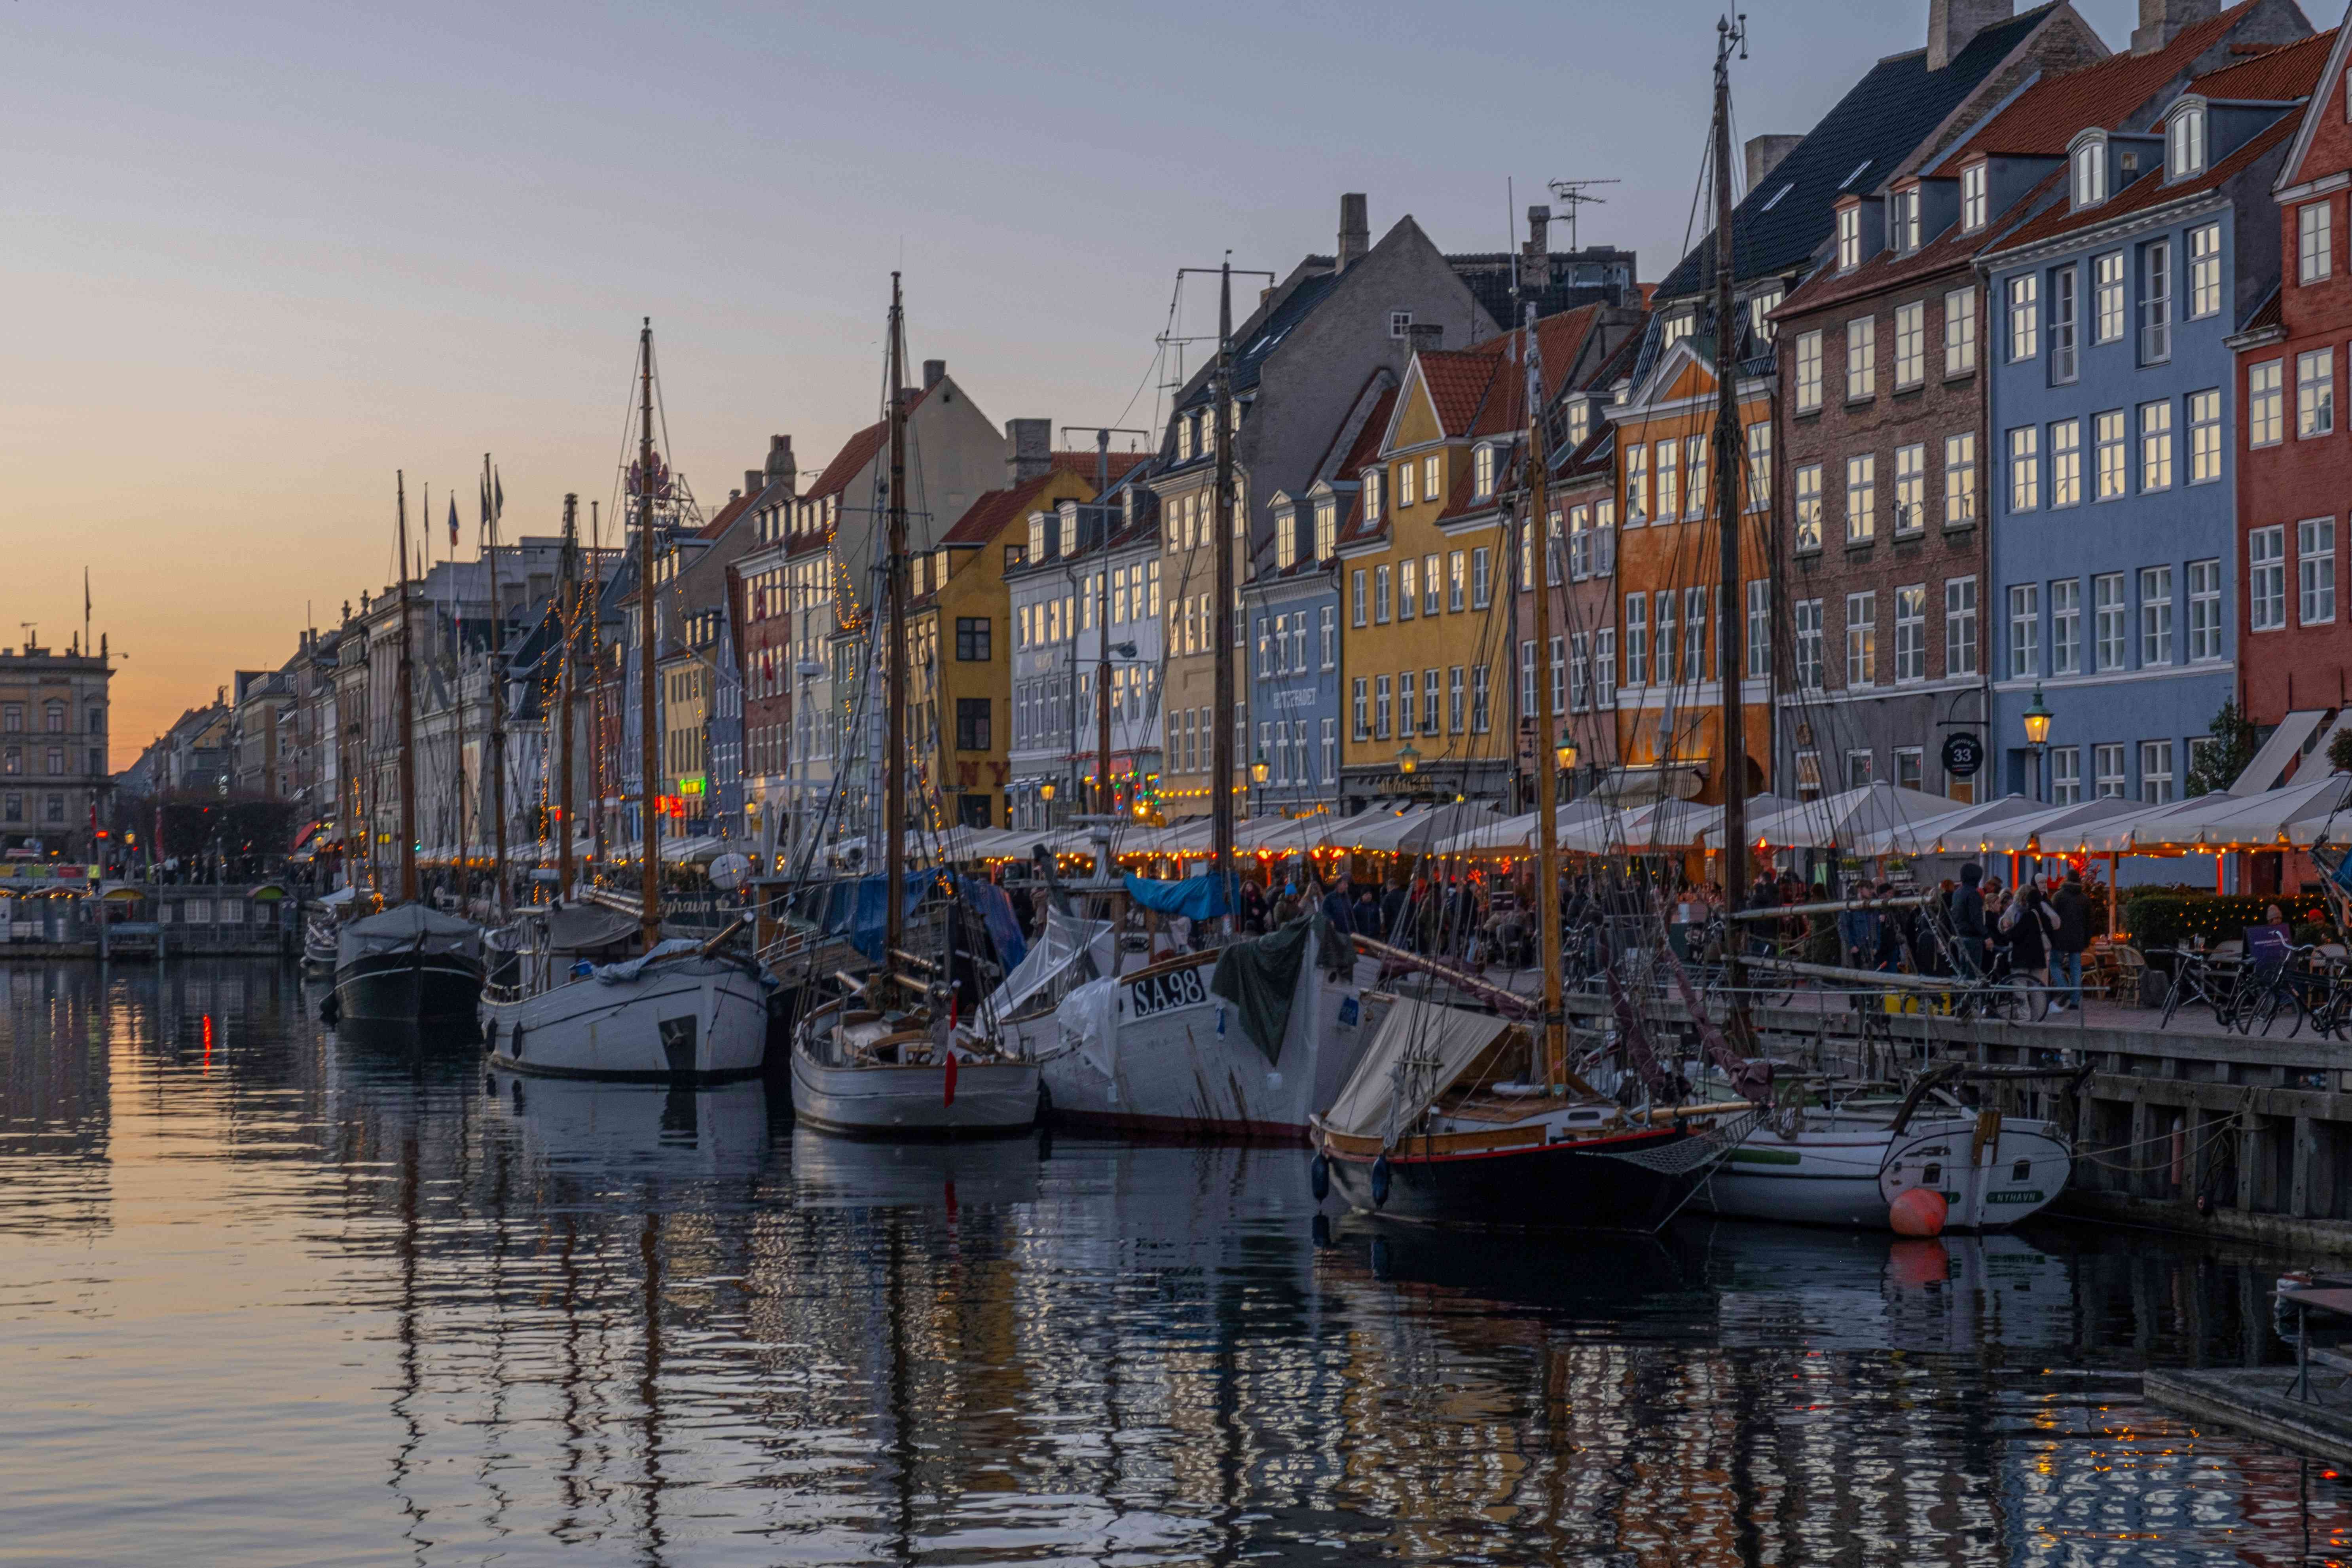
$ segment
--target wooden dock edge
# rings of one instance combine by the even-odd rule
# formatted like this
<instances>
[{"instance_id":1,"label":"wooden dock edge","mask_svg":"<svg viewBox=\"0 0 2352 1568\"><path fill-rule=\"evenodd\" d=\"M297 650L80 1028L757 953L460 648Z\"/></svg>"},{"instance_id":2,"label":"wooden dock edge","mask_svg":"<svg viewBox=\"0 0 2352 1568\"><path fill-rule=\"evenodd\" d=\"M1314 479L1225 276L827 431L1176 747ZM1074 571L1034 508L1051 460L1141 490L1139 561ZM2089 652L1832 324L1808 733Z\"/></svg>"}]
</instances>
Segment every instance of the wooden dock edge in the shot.
<instances>
[{"instance_id":1,"label":"wooden dock edge","mask_svg":"<svg viewBox=\"0 0 2352 1568\"><path fill-rule=\"evenodd\" d=\"M2352 1408L2308 1405L2271 1391L2263 1384L2278 1384L2282 1391L2294 1375L2291 1366L2253 1370L2205 1371L2150 1370L2143 1377L2143 1392L2149 1402L2195 1421L2210 1421L2267 1442L2346 1464L2352 1464Z\"/></svg>"}]
</instances>

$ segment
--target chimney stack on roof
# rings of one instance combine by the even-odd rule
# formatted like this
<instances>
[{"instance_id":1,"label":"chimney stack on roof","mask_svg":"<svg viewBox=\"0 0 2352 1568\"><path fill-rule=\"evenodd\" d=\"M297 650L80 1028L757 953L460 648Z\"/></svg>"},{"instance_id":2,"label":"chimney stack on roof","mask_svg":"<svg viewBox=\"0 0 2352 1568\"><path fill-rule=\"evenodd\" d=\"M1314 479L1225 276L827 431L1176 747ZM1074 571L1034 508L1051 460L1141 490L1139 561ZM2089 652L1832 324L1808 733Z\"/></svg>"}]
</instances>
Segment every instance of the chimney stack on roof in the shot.
<instances>
[{"instance_id":1,"label":"chimney stack on roof","mask_svg":"<svg viewBox=\"0 0 2352 1568\"><path fill-rule=\"evenodd\" d=\"M747 496L757 497L765 487L765 474L762 468L749 468L744 472L744 486L741 493Z\"/></svg>"},{"instance_id":2,"label":"chimney stack on roof","mask_svg":"<svg viewBox=\"0 0 2352 1568\"><path fill-rule=\"evenodd\" d=\"M1043 477L1051 470L1053 459L1051 448L1052 421L1045 418L1017 418L1007 421L1006 433L1010 454L1011 483L1017 486Z\"/></svg>"},{"instance_id":3,"label":"chimney stack on roof","mask_svg":"<svg viewBox=\"0 0 2352 1568\"><path fill-rule=\"evenodd\" d=\"M1363 258L1370 247L1367 195L1361 192L1342 195L1340 205L1340 216L1335 271L1344 272L1348 267Z\"/></svg>"},{"instance_id":4,"label":"chimney stack on roof","mask_svg":"<svg viewBox=\"0 0 2352 1568\"><path fill-rule=\"evenodd\" d=\"M1931 72L1945 69L1984 29L2013 18L2014 0L1930 0L1927 45L1927 66ZM2141 0L2144 11L2148 0Z\"/></svg>"},{"instance_id":5,"label":"chimney stack on roof","mask_svg":"<svg viewBox=\"0 0 2352 1568\"><path fill-rule=\"evenodd\" d=\"M766 482L772 486L782 485L784 497L791 498L796 490L797 473L792 437L788 435L772 435L765 467Z\"/></svg>"},{"instance_id":6,"label":"chimney stack on roof","mask_svg":"<svg viewBox=\"0 0 2352 1568\"><path fill-rule=\"evenodd\" d=\"M942 360L928 360L923 363L922 384L924 391L929 392L937 386L946 374L946 362Z\"/></svg>"},{"instance_id":7,"label":"chimney stack on roof","mask_svg":"<svg viewBox=\"0 0 2352 1568\"><path fill-rule=\"evenodd\" d=\"M1528 237L1518 259L1517 279L1521 290L1541 289L1551 281L1548 237L1551 210L1548 205L1534 205L1527 209Z\"/></svg>"},{"instance_id":8,"label":"chimney stack on roof","mask_svg":"<svg viewBox=\"0 0 2352 1568\"><path fill-rule=\"evenodd\" d=\"M1766 177L1804 138L1800 134L1769 133L1751 137L1744 143L1746 188L1752 193Z\"/></svg>"},{"instance_id":9,"label":"chimney stack on roof","mask_svg":"<svg viewBox=\"0 0 2352 1568\"><path fill-rule=\"evenodd\" d=\"M2186 28L2218 16L2221 0L2138 0L2140 25L2131 35L2131 51L2135 56L2151 54L2165 47Z\"/></svg>"},{"instance_id":10,"label":"chimney stack on roof","mask_svg":"<svg viewBox=\"0 0 2352 1568\"><path fill-rule=\"evenodd\" d=\"M1413 322L1406 328L1410 351L1415 354L1441 350L1443 346L1444 329L1442 323Z\"/></svg>"}]
</instances>

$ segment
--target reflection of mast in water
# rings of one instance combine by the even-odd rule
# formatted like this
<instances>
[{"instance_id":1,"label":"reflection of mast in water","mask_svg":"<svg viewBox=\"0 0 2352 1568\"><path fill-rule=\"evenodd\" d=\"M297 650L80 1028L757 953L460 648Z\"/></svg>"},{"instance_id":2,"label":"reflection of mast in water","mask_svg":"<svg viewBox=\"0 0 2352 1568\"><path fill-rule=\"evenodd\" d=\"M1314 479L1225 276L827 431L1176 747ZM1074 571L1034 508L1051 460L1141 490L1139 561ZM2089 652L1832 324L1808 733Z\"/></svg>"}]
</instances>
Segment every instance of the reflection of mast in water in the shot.
<instances>
[{"instance_id":1,"label":"reflection of mast in water","mask_svg":"<svg viewBox=\"0 0 2352 1568\"><path fill-rule=\"evenodd\" d=\"M420 1147L414 1122L402 1142L398 1210L400 1220L395 1247L400 1280L397 1337L400 1344L400 1391L390 1405L406 1429L406 1438L394 1452L388 1486L394 1491L409 1523L404 1532L422 1564L429 1543L417 1534L427 1512L406 1489L411 1458L424 1442L424 1428L414 1406L421 1389L420 1306L419 1295Z\"/></svg>"},{"instance_id":2,"label":"reflection of mast in water","mask_svg":"<svg viewBox=\"0 0 2352 1568\"><path fill-rule=\"evenodd\" d=\"M564 1461L558 1473L565 1510L550 1533L558 1540L568 1541L583 1522L579 1517L583 1502L582 1474L587 1428L583 1417L583 1390L586 1384L581 1351L580 1275L577 1256L579 1239L577 1215L567 1207L559 1217L559 1272L562 1284L558 1301L563 1323L561 1338L563 1358L560 1425L564 1434Z\"/></svg>"},{"instance_id":3,"label":"reflection of mast in water","mask_svg":"<svg viewBox=\"0 0 2352 1568\"><path fill-rule=\"evenodd\" d=\"M893 1560L901 1563L913 1562L915 1444L912 1435L909 1356L905 1319L907 1309L904 1276L908 1266L905 1246L906 1216L894 1211L885 1219L887 1263L885 1284L890 1363L887 1376L889 1415L892 1427L888 1447L895 1494Z\"/></svg>"},{"instance_id":4,"label":"reflection of mast in water","mask_svg":"<svg viewBox=\"0 0 2352 1568\"><path fill-rule=\"evenodd\" d=\"M643 1300L645 1318L643 1372L639 1387L645 1440L644 1532L648 1562L659 1563L666 1542L658 1512L664 1479L660 1463L660 1431L658 1387L664 1345L661 1316L662 1274L659 1213L650 1205L654 1197L649 1189L646 1198L648 1205L640 1227L639 1249L643 1276Z\"/></svg>"}]
</instances>

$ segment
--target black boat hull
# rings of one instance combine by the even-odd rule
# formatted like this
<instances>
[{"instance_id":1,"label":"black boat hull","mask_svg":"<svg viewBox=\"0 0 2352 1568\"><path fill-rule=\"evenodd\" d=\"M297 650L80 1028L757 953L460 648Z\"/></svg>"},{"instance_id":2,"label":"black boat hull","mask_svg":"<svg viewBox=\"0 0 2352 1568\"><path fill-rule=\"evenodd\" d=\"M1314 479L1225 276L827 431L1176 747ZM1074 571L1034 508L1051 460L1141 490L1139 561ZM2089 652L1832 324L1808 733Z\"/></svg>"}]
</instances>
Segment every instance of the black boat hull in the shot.
<instances>
[{"instance_id":1,"label":"black boat hull","mask_svg":"<svg viewBox=\"0 0 2352 1568\"><path fill-rule=\"evenodd\" d=\"M456 952L364 954L337 967L334 991L341 1018L351 1021L418 1023L459 1022L475 1028L483 973L478 962Z\"/></svg>"},{"instance_id":2,"label":"black boat hull","mask_svg":"<svg viewBox=\"0 0 2352 1568\"><path fill-rule=\"evenodd\" d=\"M1696 1159L1687 1170L1670 1169L1692 1137L1688 1132L1664 1129L1535 1148L1429 1156L1401 1149L1388 1155L1386 1202L1375 1201L1374 1158L1327 1149L1331 1186L1351 1208L1390 1219L1540 1228L1654 1233L1675 1216L1704 1181L1712 1162Z\"/></svg>"}]
</instances>

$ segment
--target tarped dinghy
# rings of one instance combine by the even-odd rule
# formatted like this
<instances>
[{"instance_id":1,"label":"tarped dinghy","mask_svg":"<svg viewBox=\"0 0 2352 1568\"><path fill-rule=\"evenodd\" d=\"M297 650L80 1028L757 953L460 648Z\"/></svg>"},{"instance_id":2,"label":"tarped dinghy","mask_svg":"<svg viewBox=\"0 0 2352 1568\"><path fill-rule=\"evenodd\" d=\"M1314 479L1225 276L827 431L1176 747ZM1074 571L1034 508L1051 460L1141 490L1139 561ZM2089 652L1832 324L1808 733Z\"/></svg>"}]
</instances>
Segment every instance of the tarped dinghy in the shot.
<instances>
[{"instance_id":1,"label":"tarped dinghy","mask_svg":"<svg viewBox=\"0 0 2352 1568\"><path fill-rule=\"evenodd\" d=\"M1297 1142L1307 1136L1312 1110L1335 1097L1364 1035L1363 999L1352 951L1318 912L1271 935L1163 962L1124 975L1092 981L1074 989L1055 1013L1055 1038L1034 1046L1055 1119L1119 1130L1174 1136L1256 1137Z\"/></svg>"},{"instance_id":2,"label":"tarped dinghy","mask_svg":"<svg viewBox=\"0 0 2352 1568\"><path fill-rule=\"evenodd\" d=\"M1607 1230L1654 1231L1671 1219L1754 1121L1746 1104L1685 1107L1654 1121L1633 1114L1576 1081L1566 1095L1547 1094L1538 1080L1538 1041L1527 1026L1499 1016L1403 997L1389 1011L1330 1110L1314 1120L1314 1137L1328 1183L1356 1209L1404 1219Z\"/></svg>"},{"instance_id":3,"label":"tarped dinghy","mask_svg":"<svg viewBox=\"0 0 2352 1568\"><path fill-rule=\"evenodd\" d=\"M407 904L343 924L337 937L336 1000L341 1019L415 1023L473 1018L482 981L482 933L474 923L439 913L421 904Z\"/></svg>"}]
</instances>

